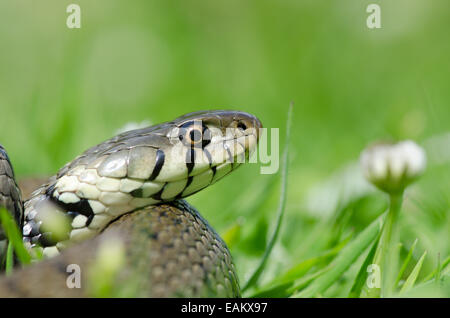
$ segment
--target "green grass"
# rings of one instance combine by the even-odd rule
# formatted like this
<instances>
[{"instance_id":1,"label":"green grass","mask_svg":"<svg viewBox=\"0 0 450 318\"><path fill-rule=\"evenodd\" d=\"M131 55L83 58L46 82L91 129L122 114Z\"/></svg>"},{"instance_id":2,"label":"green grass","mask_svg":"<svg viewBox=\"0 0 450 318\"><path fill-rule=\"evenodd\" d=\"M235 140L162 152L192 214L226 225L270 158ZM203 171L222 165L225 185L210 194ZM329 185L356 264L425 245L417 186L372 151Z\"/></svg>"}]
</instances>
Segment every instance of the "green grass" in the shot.
<instances>
[{"instance_id":1,"label":"green grass","mask_svg":"<svg viewBox=\"0 0 450 318\"><path fill-rule=\"evenodd\" d=\"M286 135L285 148L283 154L282 162L281 191L280 199L278 209L275 229L268 243L264 253L259 264L251 276L246 283L242 286L242 292L244 292L248 289L252 287L257 285L258 280L262 273L266 265L274 246L277 241L279 235L284 214L285 210L286 202L286 196L287 178L289 155L289 140L291 129L292 122L292 118L293 104L291 103L289 107L288 116L287 114Z\"/></svg>"},{"instance_id":2,"label":"green grass","mask_svg":"<svg viewBox=\"0 0 450 318\"><path fill-rule=\"evenodd\" d=\"M279 175L261 175L257 164L247 164L220 182L188 199L226 240L232 252L243 287L263 262L263 269L244 295L339 297L359 297L365 295L366 270L377 236L364 236L388 206L388 199L364 182L356 165L360 153L368 143L381 139L413 139L426 148L429 161L425 175L407 190L399 219L398 233L401 245L398 251L398 265L391 283L396 287L392 296L417 297L449 297L450 213L450 160L447 149L450 118L449 64L450 46L448 39L450 16L447 0L425 1L420 0L378 1L382 9L382 29L370 30L365 27L366 6L374 1L299 1L295 0L205 1L139 1L133 6L122 0L77 1L82 10L82 29L69 31L65 26L65 8L71 1L46 0L31 4L28 0L9 0L0 2L0 38L3 48L0 52L0 142L7 148L18 177L52 174L85 149L113 135L116 130L130 121L158 123L195 110L225 108L245 110L258 116L266 127L280 128L281 146L286 135L286 106L292 99L295 103L289 147L289 166L283 220L275 242L271 237L276 231L282 179ZM266 253L273 240L271 253Z\"/></svg>"},{"instance_id":3,"label":"green grass","mask_svg":"<svg viewBox=\"0 0 450 318\"><path fill-rule=\"evenodd\" d=\"M11 273L14 262L13 258L14 256L13 250L17 256L18 261L22 264L29 264L31 261L31 257L24 245L22 241L22 237L19 229L17 225L12 217L8 211L2 207L0 207L0 223L5 232L7 238L9 242L7 251L6 260L6 264L5 269L7 274Z\"/></svg>"}]
</instances>

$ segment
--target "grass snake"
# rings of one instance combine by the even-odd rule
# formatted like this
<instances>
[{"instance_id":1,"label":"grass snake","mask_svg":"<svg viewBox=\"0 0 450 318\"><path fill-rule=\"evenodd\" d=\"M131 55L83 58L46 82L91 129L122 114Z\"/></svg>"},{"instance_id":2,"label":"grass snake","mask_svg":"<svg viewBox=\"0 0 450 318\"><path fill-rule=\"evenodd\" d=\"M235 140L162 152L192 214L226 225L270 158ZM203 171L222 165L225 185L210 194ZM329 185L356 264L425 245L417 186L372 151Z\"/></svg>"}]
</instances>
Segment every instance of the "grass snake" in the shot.
<instances>
[{"instance_id":1,"label":"grass snake","mask_svg":"<svg viewBox=\"0 0 450 318\"><path fill-rule=\"evenodd\" d=\"M0 145L0 204L12 214L22 230L24 243L32 255L42 254L47 259L14 271L12 276L0 278L0 296L86 296L86 289L68 289L65 285L68 264L76 263L82 268L88 268L95 258L99 246L103 242L121 238L126 249L126 264L117 279L120 284L135 281L139 296L162 297L188 296L193 297L210 296L239 297L239 286L231 256L224 242L201 215L183 199L216 182L246 161L257 146L261 123L254 115L237 111L205 111L187 114L174 120L150 127L125 132L89 149L68 163L30 195L24 204L6 151ZM6 237L0 228L0 251L4 260Z\"/></svg>"}]
</instances>

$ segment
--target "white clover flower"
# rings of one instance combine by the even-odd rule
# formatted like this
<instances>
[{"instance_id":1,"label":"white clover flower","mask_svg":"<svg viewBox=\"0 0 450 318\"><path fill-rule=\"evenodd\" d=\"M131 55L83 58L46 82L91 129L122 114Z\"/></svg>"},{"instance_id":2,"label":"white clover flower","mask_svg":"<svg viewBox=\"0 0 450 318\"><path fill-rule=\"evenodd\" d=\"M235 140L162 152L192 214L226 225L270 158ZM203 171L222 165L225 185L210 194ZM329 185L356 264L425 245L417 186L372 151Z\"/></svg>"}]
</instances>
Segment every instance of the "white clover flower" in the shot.
<instances>
[{"instance_id":1,"label":"white clover flower","mask_svg":"<svg viewBox=\"0 0 450 318\"><path fill-rule=\"evenodd\" d=\"M408 140L393 144L377 144L367 148L361 153L361 165L366 179L382 190L389 193L397 193L403 191L405 187L416 179L424 172L426 165L426 155L423 149L412 141Z\"/></svg>"}]
</instances>

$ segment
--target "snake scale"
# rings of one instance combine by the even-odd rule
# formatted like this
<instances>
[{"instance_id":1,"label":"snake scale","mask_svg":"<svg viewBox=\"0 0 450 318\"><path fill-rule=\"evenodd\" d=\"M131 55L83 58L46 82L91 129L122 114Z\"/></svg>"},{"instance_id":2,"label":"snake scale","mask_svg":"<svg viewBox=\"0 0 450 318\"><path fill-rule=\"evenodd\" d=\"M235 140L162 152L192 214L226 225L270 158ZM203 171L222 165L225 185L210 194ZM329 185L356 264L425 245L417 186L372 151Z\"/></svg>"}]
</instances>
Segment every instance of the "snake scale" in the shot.
<instances>
[{"instance_id":1,"label":"snake scale","mask_svg":"<svg viewBox=\"0 0 450 318\"><path fill-rule=\"evenodd\" d=\"M236 297L240 295L238 282L231 256L225 243L200 214L183 199L216 182L246 161L257 146L261 122L254 116L245 112L220 110L190 113L168 122L145 128L125 132L89 149L67 164L31 194L30 198L23 203L6 151L0 146L0 204L8 210L22 229L24 243L32 255L43 254L46 259L29 266L14 270L12 275L0 278L0 296L86 296L86 288L66 288L67 264L77 264L82 268L88 268L95 258L102 243L119 239L123 242L126 253L125 264L117 276L118 284L135 281L139 297L200 297L205 296ZM0 251L4 260L6 241L5 234L0 231Z\"/></svg>"}]
</instances>

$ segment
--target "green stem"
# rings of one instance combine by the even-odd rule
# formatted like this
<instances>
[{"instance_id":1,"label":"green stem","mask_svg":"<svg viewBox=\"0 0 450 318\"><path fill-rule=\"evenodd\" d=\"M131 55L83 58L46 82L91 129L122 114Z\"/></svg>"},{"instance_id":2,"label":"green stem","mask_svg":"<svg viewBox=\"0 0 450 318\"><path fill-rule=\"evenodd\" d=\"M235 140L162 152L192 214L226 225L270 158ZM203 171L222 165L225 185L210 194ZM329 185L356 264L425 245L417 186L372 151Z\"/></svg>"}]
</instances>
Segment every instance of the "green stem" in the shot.
<instances>
[{"instance_id":1,"label":"green stem","mask_svg":"<svg viewBox=\"0 0 450 318\"><path fill-rule=\"evenodd\" d=\"M13 246L12 242L8 241L8 244L6 258L6 262L5 271L6 275L9 275L11 272L13 268L13 261L14 257Z\"/></svg>"},{"instance_id":2,"label":"green stem","mask_svg":"<svg viewBox=\"0 0 450 318\"><path fill-rule=\"evenodd\" d=\"M381 276L381 288L370 288L368 292L368 296L377 298L381 296L387 296L390 292L391 286L388 286L390 281L389 278L393 272L396 264L395 250L396 242L396 234L397 220L401 209L403 194L403 192L394 194L390 194L390 203L389 210L386 216L382 231L381 236L374 258L373 263L379 266L379 272ZM393 266L388 266L389 264Z\"/></svg>"}]
</instances>

